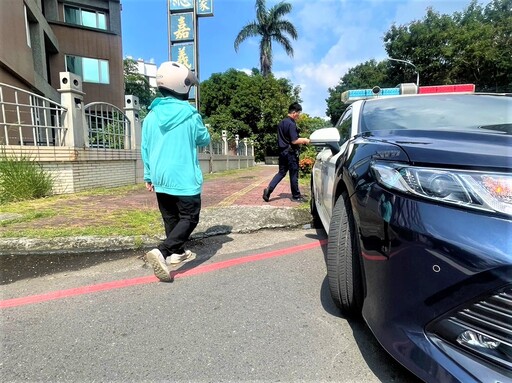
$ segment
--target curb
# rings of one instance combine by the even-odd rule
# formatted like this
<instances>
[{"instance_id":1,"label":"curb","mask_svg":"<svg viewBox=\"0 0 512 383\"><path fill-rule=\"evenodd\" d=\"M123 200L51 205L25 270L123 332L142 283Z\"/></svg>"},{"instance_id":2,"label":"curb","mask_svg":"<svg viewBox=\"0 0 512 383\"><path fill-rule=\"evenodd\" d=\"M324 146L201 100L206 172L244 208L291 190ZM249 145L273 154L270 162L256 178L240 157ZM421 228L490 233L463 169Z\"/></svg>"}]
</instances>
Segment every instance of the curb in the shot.
<instances>
[{"instance_id":1,"label":"curb","mask_svg":"<svg viewBox=\"0 0 512 383\"><path fill-rule=\"evenodd\" d=\"M287 228L297 228L311 223L311 216L309 210L285 207L259 206L231 206L227 207L213 207L202 209L200 221L190 238L191 240L200 239L212 236L234 233L248 233L264 229ZM5 256L21 254L26 255L53 255L76 254L138 250L155 246L162 239L159 233L154 236L132 236L100 237L86 236L44 239L24 238L0 238L0 256Z\"/></svg>"}]
</instances>

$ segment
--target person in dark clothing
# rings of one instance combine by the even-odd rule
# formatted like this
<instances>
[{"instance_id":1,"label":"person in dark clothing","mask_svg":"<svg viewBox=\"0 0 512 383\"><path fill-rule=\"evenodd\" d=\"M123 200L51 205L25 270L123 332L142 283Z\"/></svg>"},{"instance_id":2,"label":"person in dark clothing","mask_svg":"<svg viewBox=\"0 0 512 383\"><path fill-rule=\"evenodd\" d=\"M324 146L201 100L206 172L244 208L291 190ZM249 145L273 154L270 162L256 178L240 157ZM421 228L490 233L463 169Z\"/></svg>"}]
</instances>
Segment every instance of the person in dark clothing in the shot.
<instances>
[{"instance_id":1,"label":"person in dark clothing","mask_svg":"<svg viewBox=\"0 0 512 383\"><path fill-rule=\"evenodd\" d=\"M300 145L305 144L309 144L309 139L299 137L296 121L299 117L303 107L298 103L294 103L289 106L288 112L288 116L281 121L278 125L279 167L279 171L273 178L267 187L263 192L263 201L268 202L271 194L280 181L289 173L291 190L292 196L292 200L298 202L304 202L305 200L300 192L298 183L299 169L299 155Z\"/></svg>"}]
</instances>

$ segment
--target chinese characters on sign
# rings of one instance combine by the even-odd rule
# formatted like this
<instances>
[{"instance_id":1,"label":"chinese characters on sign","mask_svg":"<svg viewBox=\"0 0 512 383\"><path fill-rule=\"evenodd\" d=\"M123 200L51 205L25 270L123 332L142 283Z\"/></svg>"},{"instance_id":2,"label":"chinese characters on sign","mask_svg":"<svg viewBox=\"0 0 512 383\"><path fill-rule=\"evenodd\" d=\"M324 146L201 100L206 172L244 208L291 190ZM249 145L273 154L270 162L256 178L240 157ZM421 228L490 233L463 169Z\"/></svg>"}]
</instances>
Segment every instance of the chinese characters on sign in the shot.
<instances>
[{"instance_id":1,"label":"chinese characters on sign","mask_svg":"<svg viewBox=\"0 0 512 383\"><path fill-rule=\"evenodd\" d=\"M172 13L182 11L189 11L194 9L194 1L196 2L196 14L199 16L213 16L213 0L174 0L170 0L170 10Z\"/></svg>"},{"instance_id":2,"label":"chinese characters on sign","mask_svg":"<svg viewBox=\"0 0 512 383\"><path fill-rule=\"evenodd\" d=\"M193 71L195 71L199 78L198 70L197 43L197 23L198 17L209 16L213 16L213 0L168 0L169 40L169 51L170 59L178 62L186 66ZM196 88L192 86L189 96L190 101L196 101Z\"/></svg>"},{"instance_id":3,"label":"chinese characters on sign","mask_svg":"<svg viewBox=\"0 0 512 383\"><path fill-rule=\"evenodd\" d=\"M213 0L195 0L197 1L196 12L198 16L213 16Z\"/></svg>"},{"instance_id":4,"label":"chinese characters on sign","mask_svg":"<svg viewBox=\"0 0 512 383\"><path fill-rule=\"evenodd\" d=\"M194 32L193 13L190 12L186 13L172 14L171 17L171 42L188 41L194 41Z\"/></svg>"},{"instance_id":5,"label":"chinese characters on sign","mask_svg":"<svg viewBox=\"0 0 512 383\"><path fill-rule=\"evenodd\" d=\"M171 12L175 11L192 10L194 7L194 0L170 0L170 10Z\"/></svg>"},{"instance_id":6,"label":"chinese characters on sign","mask_svg":"<svg viewBox=\"0 0 512 383\"><path fill-rule=\"evenodd\" d=\"M186 66L191 70L195 70L195 57L194 52L195 54L195 48L193 43L189 43L187 44L178 44L172 45L171 50L171 56L173 61L176 61Z\"/></svg>"}]
</instances>

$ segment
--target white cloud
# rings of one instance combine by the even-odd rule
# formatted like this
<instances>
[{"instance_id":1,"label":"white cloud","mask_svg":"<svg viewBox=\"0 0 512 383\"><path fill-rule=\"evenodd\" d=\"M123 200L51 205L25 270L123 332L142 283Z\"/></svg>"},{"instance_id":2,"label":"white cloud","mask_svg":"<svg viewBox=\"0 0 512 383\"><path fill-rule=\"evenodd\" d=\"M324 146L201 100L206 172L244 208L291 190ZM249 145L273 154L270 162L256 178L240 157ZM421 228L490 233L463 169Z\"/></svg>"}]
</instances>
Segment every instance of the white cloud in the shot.
<instances>
[{"instance_id":1,"label":"white cloud","mask_svg":"<svg viewBox=\"0 0 512 383\"><path fill-rule=\"evenodd\" d=\"M304 111L313 116L324 117L327 105L328 89L336 86L343 75L351 68L371 59L379 61L387 57L384 47L383 36L393 23L400 25L423 19L429 6L441 14L452 14L456 11L461 11L469 4L469 0L321 0L291 0L293 9L290 19L298 29L299 39L293 43L295 53L293 58L288 57L280 47L276 46L274 56L274 73L279 77L281 72L295 84L301 86ZM484 0L485 4L490 0Z\"/></svg>"},{"instance_id":2,"label":"white cloud","mask_svg":"<svg viewBox=\"0 0 512 383\"><path fill-rule=\"evenodd\" d=\"M328 89L336 86L343 73L345 73L348 68L346 64L342 64L334 65L326 64L308 63L294 68L292 82L301 87L301 97L303 100L303 107L305 112L312 116L321 117L325 117L326 107L328 107L325 100L329 97Z\"/></svg>"}]
</instances>

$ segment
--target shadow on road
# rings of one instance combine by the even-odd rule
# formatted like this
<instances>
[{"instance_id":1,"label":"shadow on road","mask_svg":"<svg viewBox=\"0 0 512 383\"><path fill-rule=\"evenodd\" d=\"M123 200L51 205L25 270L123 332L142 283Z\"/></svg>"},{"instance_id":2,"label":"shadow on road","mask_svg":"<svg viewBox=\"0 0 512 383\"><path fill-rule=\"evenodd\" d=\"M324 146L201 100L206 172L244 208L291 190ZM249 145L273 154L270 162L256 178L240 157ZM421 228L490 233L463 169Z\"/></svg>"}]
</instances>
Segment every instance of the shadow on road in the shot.
<instances>
[{"instance_id":1,"label":"shadow on road","mask_svg":"<svg viewBox=\"0 0 512 383\"><path fill-rule=\"evenodd\" d=\"M401 365L386 352L379 343L363 319L357 320L344 317L339 309L335 304L331 296L327 275L320 286L320 297L323 308L329 314L346 320L352 331L352 333L360 352L366 363L380 381L386 383L421 383L421 380L416 377ZM324 259L326 262L327 250L327 243L321 247L324 254Z\"/></svg>"},{"instance_id":2,"label":"shadow on road","mask_svg":"<svg viewBox=\"0 0 512 383\"><path fill-rule=\"evenodd\" d=\"M131 251L124 251L120 252L104 252L81 254L76 253L61 255L62 254L35 255L31 254L27 255L19 254L7 256L0 256L0 285L10 284L20 280L40 277L62 272L73 271L79 270L104 263L126 258L137 256L141 252Z\"/></svg>"},{"instance_id":3,"label":"shadow on road","mask_svg":"<svg viewBox=\"0 0 512 383\"><path fill-rule=\"evenodd\" d=\"M227 235L217 235L204 238L191 240L189 243L191 250L197 253L196 259L187 263L175 270L170 271L173 279L178 275L183 273L196 267L207 261L215 255L222 247L226 243L233 241L234 240ZM216 232L215 226L206 231ZM223 226L223 230L227 227ZM227 232L231 231L229 228Z\"/></svg>"},{"instance_id":4,"label":"shadow on road","mask_svg":"<svg viewBox=\"0 0 512 383\"><path fill-rule=\"evenodd\" d=\"M127 258L137 257L142 260L144 254L148 249L133 251L106 251L90 252L83 254L76 253L39 255L29 254L25 255L21 254L6 256L0 256L0 285L7 285L21 280L42 277L63 272L77 271L105 263ZM198 254L196 259L186 264L177 271L179 273L189 270L203 263L212 257L226 243L233 240L226 235L214 235L201 239L191 240L188 244L194 252ZM228 226L219 227L213 226L207 230L210 233L215 233L221 230L226 230L230 231Z\"/></svg>"}]
</instances>

